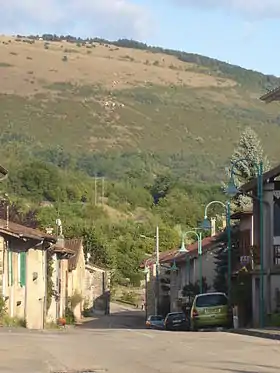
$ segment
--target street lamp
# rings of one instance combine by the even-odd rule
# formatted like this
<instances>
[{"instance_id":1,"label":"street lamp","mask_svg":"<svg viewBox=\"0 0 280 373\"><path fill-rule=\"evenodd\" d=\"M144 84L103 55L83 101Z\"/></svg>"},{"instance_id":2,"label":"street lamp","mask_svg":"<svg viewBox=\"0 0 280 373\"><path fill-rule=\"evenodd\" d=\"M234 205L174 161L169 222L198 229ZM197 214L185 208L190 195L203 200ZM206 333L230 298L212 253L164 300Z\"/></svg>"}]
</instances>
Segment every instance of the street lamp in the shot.
<instances>
[{"instance_id":1,"label":"street lamp","mask_svg":"<svg viewBox=\"0 0 280 373\"><path fill-rule=\"evenodd\" d=\"M147 311L148 313L147 304L147 293L148 281L147 277L149 273L149 269L147 265L146 264L145 262L145 267L143 271L143 272L145 276L145 306L144 304L145 310L145 319L146 321L148 316Z\"/></svg>"},{"instance_id":2,"label":"street lamp","mask_svg":"<svg viewBox=\"0 0 280 373\"><path fill-rule=\"evenodd\" d=\"M186 281L189 285L190 279L190 258L188 254L189 251L186 249L185 242L186 233L182 233L182 239L181 246L178 252L180 253L178 254L185 254L186 262Z\"/></svg>"},{"instance_id":3,"label":"street lamp","mask_svg":"<svg viewBox=\"0 0 280 373\"><path fill-rule=\"evenodd\" d=\"M159 228L160 227L156 226L156 233L155 238L154 236L156 242L155 243L156 262L156 275L155 294L155 315L158 315L159 303ZM140 235L141 238L150 238L144 235Z\"/></svg>"},{"instance_id":4,"label":"street lamp","mask_svg":"<svg viewBox=\"0 0 280 373\"><path fill-rule=\"evenodd\" d=\"M233 197L239 193L243 193L236 186L234 182L234 170L237 164L244 161L250 162L255 168L257 173L257 198L259 202L259 225L260 223L259 232L260 259L260 289L259 306L260 310L259 314L260 320L259 318L260 327L263 328L265 323L265 315L264 292L264 244L263 240L264 232L263 206L263 163L261 160L259 163L249 160L246 158L241 158L232 163L230 173L230 181L226 192Z\"/></svg>"},{"instance_id":5,"label":"street lamp","mask_svg":"<svg viewBox=\"0 0 280 373\"><path fill-rule=\"evenodd\" d=\"M230 302L231 300L231 237L230 216L230 203L231 202L227 201L226 204L220 201L216 200L214 200L207 204L205 208L204 215L204 219L201 225L203 229L207 230L211 229L211 223L208 218L207 214L208 210L209 207L214 204L218 204L222 206L226 211L226 218L227 236L228 256L228 297Z\"/></svg>"}]
</instances>

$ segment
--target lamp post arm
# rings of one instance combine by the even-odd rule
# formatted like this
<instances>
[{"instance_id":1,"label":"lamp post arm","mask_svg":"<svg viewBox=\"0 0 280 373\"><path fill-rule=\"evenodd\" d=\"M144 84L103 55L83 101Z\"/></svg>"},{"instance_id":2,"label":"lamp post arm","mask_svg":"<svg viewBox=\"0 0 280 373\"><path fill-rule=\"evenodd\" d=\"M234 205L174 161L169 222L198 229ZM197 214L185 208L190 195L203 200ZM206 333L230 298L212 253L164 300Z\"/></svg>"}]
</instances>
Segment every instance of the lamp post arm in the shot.
<instances>
[{"instance_id":1,"label":"lamp post arm","mask_svg":"<svg viewBox=\"0 0 280 373\"><path fill-rule=\"evenodd\" d=\"M196 231L191 230L189 231L188 231L184 233L183 234L184 239L183 237L184 240L185 238L188 234L194 234L197 238L198 242L199 241L199 237L200 237Z\"/></svg>"},{"instance_id":2,"label":"lamp post arm","mask_svg":"<svg viewBox=\"0 0 280 373\"><path fill-rule=\"evenodd\" d=\"M225 208L225 209L227 208L226 204L220 201L216 200L214 201L212 201L206 205L204 213L204 218L207 219L207 215L208 209L211 205L215 204L219 204Z\"/></svg>"}]
</instances>

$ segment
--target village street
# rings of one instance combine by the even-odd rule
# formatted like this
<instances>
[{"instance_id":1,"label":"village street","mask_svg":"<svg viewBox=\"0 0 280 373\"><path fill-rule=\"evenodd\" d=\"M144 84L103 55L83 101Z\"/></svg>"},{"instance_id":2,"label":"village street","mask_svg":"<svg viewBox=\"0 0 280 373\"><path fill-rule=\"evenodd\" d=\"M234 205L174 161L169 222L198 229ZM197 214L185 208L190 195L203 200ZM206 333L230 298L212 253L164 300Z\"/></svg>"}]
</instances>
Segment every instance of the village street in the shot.
<instances>
[{"instance_id":1,"label":"village street","mask_svg":"<svg viewBox=\"0 0 280 373\"><path fill-rule=\"evenodd\" d=\"M280 362L279 349L279 342L262 339L219 332L208 332L202 333L153 331L145 330L142 326L143 314L138 311L130 311L123 307L113 307L114 313L110 316L91 321L81 327L64 331L51 331L37 332L24 329L2 329L0 333L0 371L4 373L8 372L15 373L73 372L77 370L84 372L93 371L97 373L107 372L112 373L179 373L183 372L198 373L212 373L217 372L241 373L245 372L252 373L262 372L275 373L279 371Z\"/></svg>"}]
</instances>

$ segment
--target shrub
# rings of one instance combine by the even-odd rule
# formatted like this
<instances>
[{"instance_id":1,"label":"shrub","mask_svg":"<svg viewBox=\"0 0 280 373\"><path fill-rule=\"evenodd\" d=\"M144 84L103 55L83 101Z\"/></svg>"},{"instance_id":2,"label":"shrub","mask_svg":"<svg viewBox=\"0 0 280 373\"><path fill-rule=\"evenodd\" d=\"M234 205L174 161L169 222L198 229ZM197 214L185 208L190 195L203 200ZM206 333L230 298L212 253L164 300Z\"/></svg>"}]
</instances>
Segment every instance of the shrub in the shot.
<instances>
[{"instance_id":1,"label":"shrub","mask_svg":"<svg viewBox=\"0 0 280 373\"><path fill-rule=\"evenodd\" d=\"M75 291L73 295L69 298L69 303L72 310L74 310L75 309L77 305L81 303L83 299L82 295L76 291Z\"/></svg>"},{"instance_id":2,"label":"shrub","mask_svg":"<svg viewBox=\"0 0 280 373\"><path fill-rule=\"evenodd\" d=\"M65 316L66 324L71 325L75 324L75 317L73 312L68 306L65 311Z\"/></svg>"}]
</instances>

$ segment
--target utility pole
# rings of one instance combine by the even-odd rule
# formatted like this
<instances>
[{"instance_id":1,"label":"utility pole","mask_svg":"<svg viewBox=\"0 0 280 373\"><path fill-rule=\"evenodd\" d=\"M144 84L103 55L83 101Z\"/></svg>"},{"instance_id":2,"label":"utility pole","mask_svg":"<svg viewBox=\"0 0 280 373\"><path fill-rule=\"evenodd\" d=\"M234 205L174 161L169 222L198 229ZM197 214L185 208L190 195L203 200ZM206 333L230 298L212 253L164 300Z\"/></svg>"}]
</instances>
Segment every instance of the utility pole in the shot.
<instances>
[{"instance_id":1,"label":"utility pole","mask_svg":"<svg viewBox=\"0 0 280 373\"><path fill-rule=\"evenodd\" d=\"M104 202L105 188L105 179L106 178L102 177L102 205Z\"/></svg>"},{"instance_id":2,"label":"utility pole","mask_svg":"<svg viewBox=\"0 0 280 373\"><path fill-rule=\"evenodd\" d=\"M155 315L158 315L159 307L159 228L157 225L156 230L156 274L155 299Z\"/></svg>"},{"instance_id":3,"label":"utility pole","mask_svg":"<svg viewBox=\"0 0 280 373\"><path fill-rule=\"evenodd\" d=\"M95 203L94 203L96 207L97 203L97 178L95 175L94 182L94 186L95 194L94 192L95 196L94 195L95 198Z\"/></svg>"}]
</instances>

